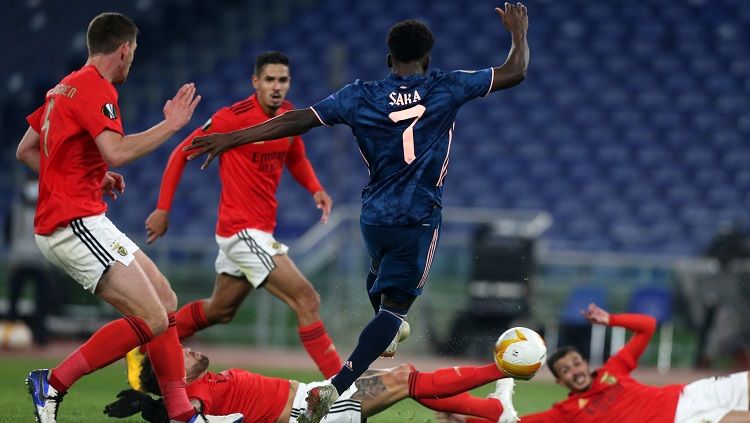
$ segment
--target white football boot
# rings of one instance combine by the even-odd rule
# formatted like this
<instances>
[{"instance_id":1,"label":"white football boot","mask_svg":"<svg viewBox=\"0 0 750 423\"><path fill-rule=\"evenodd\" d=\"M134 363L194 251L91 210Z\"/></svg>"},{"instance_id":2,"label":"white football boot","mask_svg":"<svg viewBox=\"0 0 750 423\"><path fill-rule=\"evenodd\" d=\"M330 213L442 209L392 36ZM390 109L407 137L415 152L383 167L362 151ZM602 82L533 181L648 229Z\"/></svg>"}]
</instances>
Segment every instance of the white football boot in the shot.
<instances>
[{"instance_id":1,"label":"white football boot","mask_svg":"<svg viewBox=\"0 0 750 423\"><path fill-rule=\"evenodd\" d=\"M497 423L515 423L520 421L517 413L514 408L512 400L513 392L515 384L514 379L509 377L496 380L496 390L487 396L499 400L503 408L503 412L500 417Z\"/></svg>"},{"instance_id":2,"label":"white football boot","mask_svg":"<svg viewBox=\"0 0 750 423\"><path fill-rule=\"evenodd\" d=\"M408 338L410 334L410 326L407 321L403 320L400 325L397 333L393 340L386 349L381 355L381 357L390 358L394 356L398 346L398 344Z\"/></svg>"}]
</instances>

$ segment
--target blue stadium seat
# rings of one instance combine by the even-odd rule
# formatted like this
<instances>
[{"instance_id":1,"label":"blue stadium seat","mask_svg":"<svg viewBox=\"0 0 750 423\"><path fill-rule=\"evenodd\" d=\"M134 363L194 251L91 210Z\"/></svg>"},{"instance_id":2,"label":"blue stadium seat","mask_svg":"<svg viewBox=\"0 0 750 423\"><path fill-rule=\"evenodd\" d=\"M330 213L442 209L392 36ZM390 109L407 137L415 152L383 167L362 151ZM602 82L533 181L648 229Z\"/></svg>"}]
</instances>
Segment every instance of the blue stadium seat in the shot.
<instances>
[{"instance_id":1,"label":"blue stadium seat","mask_svg":"<svg viewBox=\"0 0 750 423\"><path fill-rule=\"evenodd\" d=\"M578 0L563 4L544 1L544 7L535 7L531 43L546 47L535 50L527 78L521 86L466 105L458 119L445 197L450 204L495 207L546 207L557 220L546 236L551 246L624 251L699 251L714 222L747 208L742 193L750 189L750 173L744 170L750 160L747 79L750 69L750 52L746 47L750 3L740 0L718 0L702 13L695 13L696 3L648 0L635 4ZM263 16L253 9L254 19L242 19L253 7L249 3L217 0L222 7L191 1L173 1L121 6L143 24L143 34L165 40L158 44L143 42L131 78L120 90L126 130L143 130L161 119L162 103L183 78L195 80L204 99L189 126L199 126L214 110L248 94L252 58L262 50L281 49L291 57L294 80L289 98L304 108L355 78L371 79L386 76L384 36L392 22L415 16L431 24L438 40L431 61L437 69L480 68L504 59L496 46L509 38L492 21L492 12L479 2L349 2L338 0L299 5L291 18L274 6ZM356 202L367 178L348 130L320 130L307 134L308 154L335 198ZM63 48L49 51L44 66L19 43L6 43L7 60L0 64L0 74L7 75L24 64L47 74L56 58L60 69L71 56L80 57L82 52ZM35 38L32 28L36 8L56 17L65 6L46 1L34 6L12 1L5 12L10 20L25 23L20 28L0 28L3 40ZM153 157L133 164L130 189L149 196L171 149L163 147ZM187 171L184 183L208 183L211 189L185 194L190 210L214 209L217 178ZM76 37L68 27L75 22L47 20L44 34L65 44ZM133 213L122 213L123 225L140 229L150 204L130 204ZM284 213L280 224L302 229L309 224L302 213ZM77 28L101 5L89 0L81 2ZM188 234L187 217L177 216L172 231L177 235ZM348 17L331 24L331 17L346 8ZM339 178L344 171L357 177ZM22 91L32 84L30 75Z\"/></svg>"},{"instance_id":2,"label":"blue stadium seat","mask_svg":"<svg viewBox=\"0 0 750 423\"><path fill-rule=\"evenodd\" d=\"M631 295L628 305L627 311L630 313L645 314L655 318L660 329L657 365L658 372L662 374L668 372L671 366L671 359L673 324L673 306L672 293L669 289L659 286L646 286L635 290ZM614 328L612 335L613 340L611 344L612 353L616 352L624 343L624 328Z\"/></svg>"}]
</instances>

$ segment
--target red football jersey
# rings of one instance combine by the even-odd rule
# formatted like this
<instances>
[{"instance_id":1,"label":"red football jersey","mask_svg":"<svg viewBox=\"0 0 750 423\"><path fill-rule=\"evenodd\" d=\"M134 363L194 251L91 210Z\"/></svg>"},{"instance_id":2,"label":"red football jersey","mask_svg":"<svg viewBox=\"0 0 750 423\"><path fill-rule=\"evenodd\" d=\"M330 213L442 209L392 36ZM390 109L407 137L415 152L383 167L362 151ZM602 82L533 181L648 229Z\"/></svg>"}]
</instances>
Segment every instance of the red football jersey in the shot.
<instances>
[{"instance_id":1,"label":"red football jersey","mask_svg":"<svg viewBox=\"0 0 750 423\"><path fill-rule=\"evenodd\" d=\"M625 314L616 315L612 314L610 318L610 325L636 330L636 334L626 346L608 360L605 365L594 372L592 385L586 392L569 395L567 399L554 404L552 408L544 412L521 416L521 421L525 423L564 423L568 422L585 423L603 422L632 423L673 423L678 400L684 384L669 385L660 387L645 385L632 378L630 374L637 366L637 362L653 334L652 320L641 315Z\"/></svg>"},{"instance_id":2,"label":"red football jersey","mask_svg":"<svg viewBox=\"0 0 750 423\"><path fill-rule=\"evenodd\" d=\"M108 168L94 140L106 129L123 134L117 91L111 83L102 77L94 66L89 65L68 75L52 89L47 92L45 104L26 118L33 130L40 134L40 157L39 194L35 219L35 232L40 235L49 235L58 228L68 225L71 220L103 213L108 208L102 197L102 180Z\"/></svg>"},{"instance_id":3,"label":"red football jersey","mask_svg":"<svg viewBox=\"0 0 750 423\"><path fill-rule=\"evenodd\" d=\"M210 372L187 385L187 394L189 398L201 400L203 407L203 413L214 415L225 415L233 413L243 413L246 423L272 423L277 420L285 408L290 392L290 382L284 379L272 378L252 373L242 369L229 369L217 374Z\"/></svg>"},{"instance_id":4,"label":"red football jersey","mask_svg":"<svg viewBox=\"0 0 750 423\"><path fill-rule=\"evenodd\" d=\"M296 180L311 193L323 190L306 156L304 145L300 136L243 145L232 149L219 156L219 169L222 186L218 211L217 234L223 237L229 237L243 229L256 229L272 233L275 228L277 207L276 192L285 164ZM272 117L265 114L257 100L253 95L244 100L218 110L204 126L195 130L173 150L164 172L157 209L169 210L179 180L190 152L183 152L183 147L190 144L196 136L217 132L222 133L235 131L264 122ZM281 114L293 109L293 105L285 100L277 113Z\"/></svg>"}]
</instances>

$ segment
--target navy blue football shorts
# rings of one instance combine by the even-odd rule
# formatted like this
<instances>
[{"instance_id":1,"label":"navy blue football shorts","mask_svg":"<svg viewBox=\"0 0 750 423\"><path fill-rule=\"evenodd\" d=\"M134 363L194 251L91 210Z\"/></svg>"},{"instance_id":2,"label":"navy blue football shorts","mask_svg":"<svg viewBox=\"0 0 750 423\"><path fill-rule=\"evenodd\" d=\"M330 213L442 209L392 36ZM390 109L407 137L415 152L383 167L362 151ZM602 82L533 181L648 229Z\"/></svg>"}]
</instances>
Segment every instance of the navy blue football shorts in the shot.
<instances>
[{"instance_id":1,"label":"navy blue football shorts","mask_svg":"<svg viewBox=\"0 0 750 423\"><path fill-rule=\"evenodd\" d=\"M429 216L414 224L399 226L378 226L361 223L361 231L369 254L375 264L379 263L378 274L375 282L370 291L370 295L385 293L391 300L400 301L405 301L412 297L420 295L428 277L435 251L437 247L442 216L441 209L436 207Z\"/></svg>"}]
</instances>

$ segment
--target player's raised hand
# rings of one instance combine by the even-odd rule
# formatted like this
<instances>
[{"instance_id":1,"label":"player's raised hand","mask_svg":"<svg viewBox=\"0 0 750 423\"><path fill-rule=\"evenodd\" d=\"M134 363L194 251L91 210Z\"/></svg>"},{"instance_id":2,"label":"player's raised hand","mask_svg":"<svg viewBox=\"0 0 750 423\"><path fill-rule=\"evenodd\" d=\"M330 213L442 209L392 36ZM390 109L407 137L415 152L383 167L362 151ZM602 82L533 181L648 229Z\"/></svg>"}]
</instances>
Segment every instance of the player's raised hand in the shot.
<instances>
[{"instance_id":1,"label":"player's raised hand","mask_svg":"<svg viewBox=\"0 0 750 423\"><path fill-rule=\"evenodd\" d=\"M316 205L318 209L322 210L321 220L323 224L326 224L330 215L333 206L333 202L330 196L324 191L318 191L313 195Z\"/></svg>"},{"instance_id":2,"label":"player's raised hand","mask_svg":"<svg viewBox=\"0 0 750 423\"><path fill-rule=\"evenodd\" d=\"M233 146L235 142L233 133L215 133L207 135L201 136L194 138L190 145L184 147L182 151L195 151L186 158L191 160L204 154L207 154L206 160L201 167L201 169L206 169L214 158L221 154Z\"/></svg>"},{"instance_id":3,"label":"player's raised hand","mask_svg":"<svg viewBox=\"0 0 750 423\"><path fill-rule=\"evenodd\" d=\"M147 243L150 244L166 233L169 225L168 212L165 210L159 209L155 209L147 218L145 222L145 226L147 233Z\"/></svg>"},{"instance_id":4,"label":"player's raised hand","mask_svg":"<svg viewBox=\"0 0 750 423\"><path fill-rule=\"evenodd\" d=\"M174 131L178 131L188 123L197 105L201 101L201 96L196 94L196 89L194 83L183 84L177 92L173 99L167 101L164 107L163 111L166 123L168 128Z\"/></svg>"},{"instance_id":5,"label":"player's raised hand","mask_svg":"<svg viewBox=\"0 0 750 423\"><path fill-rule=\"evenodd\" d=\"M528 29L528 16L526 6L519 2L514 5L506 2L503 8L498 7L494 10L501 16L502 22L508 31L514 34L519 33L525 35Z\"/></svg>"},{"instance_id":6,"label":"player's raised hand","mask_svg":"<svg viewBox=\"0 0 750 423\"><path fill-rule=\"evenodd\" d=\"M590 303L587 310L582 310L581 313L585 319L586 318L589 321L596 324L609 325L610 318L610 314L606 311L595 304L594 303Z\"/></svg>"},{"instance_id":7,"label":"player's raised hand","mask_svg":"<svg viewBox=\"0 0 750 423\"><path fill-rule=\"evenodd\" d=\"M116 172L108 171L105 175L102 181L102 191L103 195L107 195L114 200L118 199L117 198L117 193L123 194L125 189L125 184L124 177Z\"/></svg>"}]
</instances>

